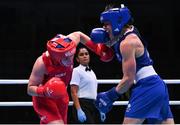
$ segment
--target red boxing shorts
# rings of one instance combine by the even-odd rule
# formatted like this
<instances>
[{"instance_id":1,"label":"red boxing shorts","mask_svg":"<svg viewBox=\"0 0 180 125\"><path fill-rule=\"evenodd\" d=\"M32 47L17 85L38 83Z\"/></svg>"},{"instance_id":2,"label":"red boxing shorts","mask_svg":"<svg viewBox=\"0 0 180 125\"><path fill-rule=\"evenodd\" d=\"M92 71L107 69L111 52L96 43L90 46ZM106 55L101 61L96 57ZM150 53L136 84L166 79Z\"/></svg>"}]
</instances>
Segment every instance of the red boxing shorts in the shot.
<instances>
[{"instance_id":1,"label":"red boxing shorts","mask_svg":"<svg viewBox=\"0 0 180 125\"><path fill-rule=\"evenodd\" d=\"M40 119L40 124L47 124L52 121L59 120L63 120L64 124L67 124L67 116L69 100L68 92L63 98L55 99L50 98L46 97L40 97L34 96L32 97L33 101L33 107L37 114L39 115Z\"/></svg>"}]
</instances>

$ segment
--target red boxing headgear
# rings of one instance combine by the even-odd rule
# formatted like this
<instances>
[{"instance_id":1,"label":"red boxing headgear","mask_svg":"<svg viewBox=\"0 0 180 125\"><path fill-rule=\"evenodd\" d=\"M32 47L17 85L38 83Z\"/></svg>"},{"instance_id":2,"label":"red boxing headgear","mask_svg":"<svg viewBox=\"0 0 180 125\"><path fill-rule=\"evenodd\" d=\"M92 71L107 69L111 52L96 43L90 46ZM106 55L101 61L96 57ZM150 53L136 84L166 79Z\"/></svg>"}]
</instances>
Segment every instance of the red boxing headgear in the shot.
<instances>
[{"instance_id":1,"label":"red boxing headgear","mask_svg":"<svg viewBox=\"0 0 180 125\"><path fill-rule=\"evenodd\" d=\"M74 55L76 51L76 46L75 42L74 42L69 38L61 38L61 37L59 34L58 36L47 42L47 49L50 56L53 62L57 63L57 64L61 62L63 58L71 57L74 56Z\"/></svg>"}]
</instances>

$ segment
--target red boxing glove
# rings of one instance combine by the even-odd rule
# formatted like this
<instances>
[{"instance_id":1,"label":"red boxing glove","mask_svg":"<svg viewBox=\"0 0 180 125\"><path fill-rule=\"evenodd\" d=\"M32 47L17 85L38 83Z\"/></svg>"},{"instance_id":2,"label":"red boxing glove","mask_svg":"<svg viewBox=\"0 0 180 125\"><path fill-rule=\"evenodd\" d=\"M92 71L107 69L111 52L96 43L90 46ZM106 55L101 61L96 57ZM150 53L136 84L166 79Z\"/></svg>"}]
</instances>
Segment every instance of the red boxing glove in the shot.
<instances>
[{"instance_id":1,"label":"red boxing glove","mask_svg":"<svg viewBox=\"0 0 180 125\"><path fill-rule=\"evenodd\" d=\"M105 46L107 45L101 44L101 46L99 47L101 51L100 57L101 61L106 62L108 62L112 60L114 56L113 49L112 48Z\"/></svg>"},{"instance_id":2,"label":"red boxing glove","mask_svg":"<svg viewBox=\"0 0 180 125\"><path fill-rule=\"evenodd\" d=\"M98 44L93 42L94 41L89 40L91 41L86 42L85 44L87 47L98 55L100 56L101 61L106 62L108 62L112 60L114 56L114 54L112 48L106 46L105 44L99 43Z\"/></svg>"},{"instance_id":3,"label":"red boxing glove","mask_svg":"<svg viewBox=\"0 0 180 125\"><path fill-rule=\"evenodd\" d=\"M41 86L37 88L37 91L36 91L39 96L44 97L57 98L61 98L65 96L66 96L67 92L65 84L60 78L54 77L52 78L46 82L44 86Z\"/></svg>"}]
</instances>

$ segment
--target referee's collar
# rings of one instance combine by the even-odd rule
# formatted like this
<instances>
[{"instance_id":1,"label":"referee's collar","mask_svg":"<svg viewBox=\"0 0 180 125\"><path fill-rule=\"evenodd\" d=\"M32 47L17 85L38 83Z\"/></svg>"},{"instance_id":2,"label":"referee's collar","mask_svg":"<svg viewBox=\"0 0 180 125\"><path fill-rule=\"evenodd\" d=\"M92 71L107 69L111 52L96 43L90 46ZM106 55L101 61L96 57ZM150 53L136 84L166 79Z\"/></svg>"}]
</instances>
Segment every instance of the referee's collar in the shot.
<instances>
[{"instance_id":1,"label":"referee's collar","mask_svg":"<svg viewBox=\"0 0 180 125\"><path fill-rule=\"evenodd\" d=\"M89 68L88 64L87 66L85 66L81 64L79 66L81 70L82 68L85 72L87 67Z\"/></svg>"}]
</instances>

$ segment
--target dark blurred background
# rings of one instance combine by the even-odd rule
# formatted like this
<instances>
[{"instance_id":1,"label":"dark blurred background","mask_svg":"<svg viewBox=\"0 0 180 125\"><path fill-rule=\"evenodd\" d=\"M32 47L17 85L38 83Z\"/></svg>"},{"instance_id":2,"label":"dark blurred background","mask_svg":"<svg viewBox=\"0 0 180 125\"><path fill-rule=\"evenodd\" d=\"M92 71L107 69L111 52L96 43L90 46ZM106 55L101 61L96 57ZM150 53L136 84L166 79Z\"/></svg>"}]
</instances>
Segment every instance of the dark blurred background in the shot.
<instances>
[{"instance_id":1,"label":"dark blurred background","mask_svg":"<svg viewBox=\"0 0 180 125\"><path fill-rule=\"evenodd\" d=\"M68 34L74 31L78 31L79 30L89 35L91 30L96 27L101 27L99 19L99 14L104 10L105 6L113 1L117 4L124 3L131 11L135 20L135 26L137 26L141 34L148 42L148 48L152 58L154 61L154 66L156 70L163 79L180 79L180 68L179 43L179 28L180 30L179 22L180 10L178 4L178 0L156 0L158 1L150 0L98 0L1 0L0 3L0 59L0 79L28 79L33 65L37 57L41 55L46 49L46 42L57 34L59 33L64 34ZM18 124L35 123L39 123L39 120L32 107L0 107L0 124L7 123L9 124L14 123ZM91 66L94 70L98 79L122 79L121 65L114 59L111 63L102 63L95 54L91 52ZM0 85L0 101L31 101L31 97L26 94L27 85ZM111 112L107 115L108 117L105 123L122 123L123 113L124 115L125 106L115 106ZM180 85L168 85L171 100L180 100L179 92ZM180 106L171 106L173 111L176 123L180 123L178 116L180 113ZM112 87L113 85L106 86L101 84L98 91L102 91ZM69 112L69 123L71 123L71 106ZM125 95L121 100L127 100L129 96Z\"/></svg>"}]
</instances>

